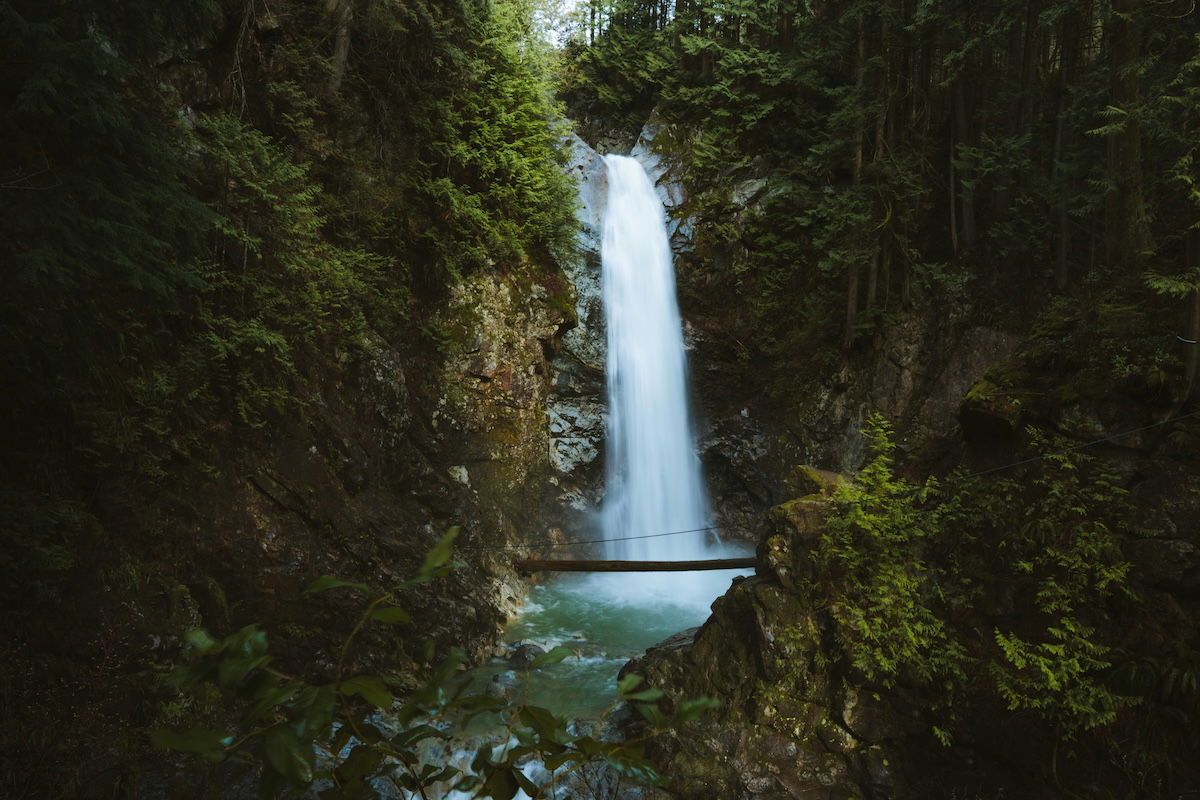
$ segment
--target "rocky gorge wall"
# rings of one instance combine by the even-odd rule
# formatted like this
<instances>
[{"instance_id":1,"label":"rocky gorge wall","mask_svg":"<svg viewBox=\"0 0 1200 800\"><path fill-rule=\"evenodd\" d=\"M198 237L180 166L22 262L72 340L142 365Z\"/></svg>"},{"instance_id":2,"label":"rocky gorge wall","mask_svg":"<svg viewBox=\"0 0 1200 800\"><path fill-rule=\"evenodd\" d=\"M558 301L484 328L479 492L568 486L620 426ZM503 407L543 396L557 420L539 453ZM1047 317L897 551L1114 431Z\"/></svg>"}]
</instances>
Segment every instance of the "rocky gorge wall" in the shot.
<instances>
[{"instance_id":1,"label":"rocky gorge wall","mask_svg":"<svg viewBox=\"0 0 1200 800\"><path fill-rule=\"evenodd\" d=\"M778 399L773 389L793 363L750 365L740 360L732 333L739 310L720 259L695 249L697 221L689 217L683 185L688 165L669 149L674 132L663 137L663 126L651 119L637 136L628 152L646 168L667 211L670 240L676 259L678 288L690 368L699 448L718 523L726 536L753 539L767 509L789 498L784 479L798 463L839 471L854 471L864 460L862 428L866 413L877 410L896 423L901 448L919 458L934 458L957 446L959 404L990 367L1012 353L1020 339L1018 333L975 322L964 309L942 315L902 314L887 333L845 357L839 366L825 373L815 372L793 381L805 387L805 394ZM766 199L762 181L744 180L730 186L737 210L732 225ZM594 151L576 137L572 146L594 153L574 168L581 176L595 170ZM582 337L587 328L582 324L567 337ZM599 146L616 146L616 139L602 141ZM591 251L598 259L598 238Z\"/></svg>"}]
</instances>

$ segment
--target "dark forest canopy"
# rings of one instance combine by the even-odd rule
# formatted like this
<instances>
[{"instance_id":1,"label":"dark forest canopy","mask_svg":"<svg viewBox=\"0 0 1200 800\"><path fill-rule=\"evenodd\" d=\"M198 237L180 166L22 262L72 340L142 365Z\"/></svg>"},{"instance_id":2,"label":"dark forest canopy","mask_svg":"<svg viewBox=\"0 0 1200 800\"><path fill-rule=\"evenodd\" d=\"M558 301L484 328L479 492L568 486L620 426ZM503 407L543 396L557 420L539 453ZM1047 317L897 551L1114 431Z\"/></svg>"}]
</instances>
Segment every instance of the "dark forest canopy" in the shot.
<instances>
[{"instance_id":1,"label":"dark forest canopy","mask_svg":"<svg viewBox=\"0 0 1200 800\"><path fill-rule=\"evenodd\" d=\"M7 353L3 367L3 422L11 437L4 463L5 550L30 556L0 563L6 589L20 596L31 583L46 589L69 561L63 531L84 523L95 488L126 480L151 486L172 464L214 445L214 433L230 424L252 430L311 399L302 362L342 349L352 352L368 331L420 347L422 319L412 311L465 273L542 262L569 241L572 203L549 126L550 108L526 6L482 2L370 3L350 14L352 3L294 0L278 3L105 3L43 2L0 2L3 60L0 75L0 197L8 270L0 317Z\"/></svg>"},{"instance_id":2,"label":"dark forest canopy","mask_svg":"<svg viewBox=\"0 0 1200 800\"><path fill-rule=\"evenodd\" d=\"M1200 199L1196 155L1200 132L1200 17L1189 0L1170 2L1013 0L1009 2L689 2L674 2L593 2L569 51L563 95L585 126L638 127L654 109L667 131L660 144L685 164L692 200L685 210L714 222L701 227L706 240L732 251L742 287L774 319L781 305L841 283L844 348L891 310L910 307L915 298L1007 285L1009 297L1133 275L1177 296L1195 296ZM743 231L731 230L728 185L749 177L766 179ZM674 129L685 141L669 141Z\"/></svg>"}]
</instances>

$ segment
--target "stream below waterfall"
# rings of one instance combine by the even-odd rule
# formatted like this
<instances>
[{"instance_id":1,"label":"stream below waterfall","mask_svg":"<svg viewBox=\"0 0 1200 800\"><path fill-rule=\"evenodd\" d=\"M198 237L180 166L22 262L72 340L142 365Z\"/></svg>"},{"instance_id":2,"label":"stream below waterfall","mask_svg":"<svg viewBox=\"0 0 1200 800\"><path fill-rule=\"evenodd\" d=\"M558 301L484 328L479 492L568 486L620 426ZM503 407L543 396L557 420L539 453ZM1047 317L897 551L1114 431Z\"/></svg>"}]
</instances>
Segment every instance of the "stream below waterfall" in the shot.
<instances>
[{"instance_id":1,"label":"stream below waterfall","mask_svg":"<svg viewBox=\"0 0 1200 800\"><path fill-rule=\"evenodd\" d=\"M671 595L671 579L679 573L656 573L588 575L569 574L533 588L523 609L506 628L505 647L507 654L526 642L546 651L560 644L576 652L577 656L533 671L528 681L528 702L573 719L595 719L615 700L617 674L626 662L641 655L648 648L674 634L701 624L709 617L711 603L728 588L734 576L748 571L724 570L699 574L708 590L701 595ZM506 685L525 681L520 670L502 656L477 670L478 679ZM728 544L712 557L734 557L751 554L750 546ZM663 591L620 592L633 580Z\"/></svg>"}]
</instances>

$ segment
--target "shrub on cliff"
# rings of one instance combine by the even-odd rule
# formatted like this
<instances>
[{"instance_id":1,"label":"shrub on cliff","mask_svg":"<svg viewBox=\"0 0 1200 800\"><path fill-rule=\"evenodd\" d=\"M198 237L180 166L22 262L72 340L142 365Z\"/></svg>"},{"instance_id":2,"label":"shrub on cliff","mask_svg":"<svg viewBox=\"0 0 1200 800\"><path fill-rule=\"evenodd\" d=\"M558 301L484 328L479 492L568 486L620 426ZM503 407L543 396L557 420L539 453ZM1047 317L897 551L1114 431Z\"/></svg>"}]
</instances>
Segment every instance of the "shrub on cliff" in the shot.
<instances>
[{"instance_id":1,"label":"shrub on cliff","mask_svg":"<svg viewBox=\"0 0 1200 800\"><path fill-rule=\"evenodd\" d=\"M813 556L823 580L819 588L836 623L836 639L847 666L868 681L889 687L897 682L936 689L936 706L948 721L935 732L948 739L956 715L978 700L971 692L988 692L1011 711L1033 711L1064 738L1112 721L1124 700L1109 686L1110 653L1122 636L1112 617L1128 572L1115 531L1127 511L1123 490L1107 466L1077 451L1050 452L1051 443L1031 430L1033 446L1042 453L1028 466L1024 479L953 477L916 486L894 475L890 428L880 415L871 415L865 431L872 456L853 483L840 485L833 498L832 511ZM974 632L990 627L991 637L981 640Z\"/></svg>"}]
</instances>

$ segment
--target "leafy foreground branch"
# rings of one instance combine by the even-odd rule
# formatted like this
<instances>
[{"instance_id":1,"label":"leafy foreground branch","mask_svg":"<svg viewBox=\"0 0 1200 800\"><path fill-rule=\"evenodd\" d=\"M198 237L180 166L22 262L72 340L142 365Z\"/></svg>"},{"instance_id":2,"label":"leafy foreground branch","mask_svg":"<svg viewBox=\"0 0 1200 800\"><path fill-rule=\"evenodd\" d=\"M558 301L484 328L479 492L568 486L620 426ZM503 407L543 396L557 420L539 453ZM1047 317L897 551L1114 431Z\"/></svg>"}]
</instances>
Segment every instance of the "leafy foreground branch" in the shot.
<instances>
[{"instance_id":1,"label":"leafy foreground branch","mask_svg":"<svg viewBox=\"0 0 1200 800\"><path fill-rule=\"evenodd\" d=\"M313 684L273 668L266 633L253 624L218 641L200 628L185 634L193 658L173 671L168 682L182 691L219 693L238 720L218 728L196 727L181 731L159 729L150 736L159 747L196 754L212 763L242 764L257 772L260 797L296 797L314 789L320 798L377 798L389 782L424 800L450 789L478 798L511 799L521 790L532 798L543 797L549 788L586 765L601 762L643 784L662 784L662 778L644 758L642 744L657 733L693 720L718 703L707 697L680 702L670 715L656 705L663 693L657 689L637 690L642 678L632 674L617 683L617 699L601 716L601 721L623 702L631 703L650 724L650 731L631 741L613 742L573 733L568 721L545 709L474 690L458 675L465 655L457 650L427 672L418 688L395 698L398 679L377 674L345 675L346 655L367 624L407 624L410 616L397 602L400 591L447 574L457 529L451 529L429 553L417 575L371 601L340 648L333 682ZM472 722L482 715L493 715L495 736L478 747L468 767L455 766L438 758L430 744L462 738ZM369 592L367 585L325 576L307 586L307 594L340 588ZM535 658L529 670L563 661L576 653L561 645ZM539 761L552 776L540 786L525 774L525 766Z\"/></svg>"}]
</instances>

